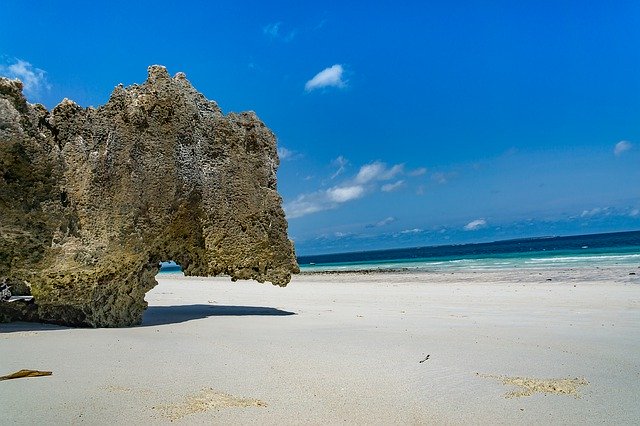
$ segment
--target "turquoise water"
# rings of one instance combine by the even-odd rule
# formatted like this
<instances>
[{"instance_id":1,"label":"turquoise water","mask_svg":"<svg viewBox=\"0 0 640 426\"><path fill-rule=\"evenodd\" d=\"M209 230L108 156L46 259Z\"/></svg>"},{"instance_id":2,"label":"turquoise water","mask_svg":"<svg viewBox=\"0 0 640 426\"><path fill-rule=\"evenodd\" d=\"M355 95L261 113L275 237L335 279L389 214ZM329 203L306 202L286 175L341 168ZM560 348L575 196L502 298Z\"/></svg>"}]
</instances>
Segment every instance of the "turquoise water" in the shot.
<instances>
[{"instance_id":1,"label":"turquoise water","mask_svg":"<svg viewBox=\"0 0 640 426\"><path fill-rule=\"evenodd\" d=\"M527 256L519 255L470 258L462 259L457 258L427 259L400 259L392 261L349 262L308 265L300 265L301 272L346 271L369 270L385 270L406 269L413 270L458 269L490 269L513 268L538 268L561 267L608 266L621 265L640 266L640 253L610 253L592 254L572 253L556 254L549 256L544 252L537 253L531 253Z\"/></svg>"},{"instance_id":2,"label":"turquoise water","mask_svg":"<svg viewBox=\"0 0 640 426\"><path fill-rule=\"evenodd\" d=\"M393 250L300 257L299 261L302 272L377 270L410 270L477 269L532 268L550 268L554 267L575 268L590 266L628 266L636 268L640 266L640 232L563 237L555 237L501 241L491 243Z\"/></svg>"}]
</instances>

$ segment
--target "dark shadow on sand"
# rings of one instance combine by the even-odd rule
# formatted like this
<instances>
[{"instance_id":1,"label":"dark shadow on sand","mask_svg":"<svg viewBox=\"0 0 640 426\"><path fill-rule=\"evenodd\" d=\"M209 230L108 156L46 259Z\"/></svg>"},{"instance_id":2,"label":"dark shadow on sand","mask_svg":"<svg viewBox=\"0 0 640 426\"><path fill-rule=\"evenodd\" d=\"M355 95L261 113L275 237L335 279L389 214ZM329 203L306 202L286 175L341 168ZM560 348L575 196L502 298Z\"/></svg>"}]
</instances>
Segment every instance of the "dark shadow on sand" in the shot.
<instances>
[{"instance_id":1,"label":"dark shadow on sand","mask_svg":"<svg viewBox=\"0 0 640 426\"><path fill-rule=\"evenodd\" d=\"M74 327L69 327L52 324L32 322L16 321L17 322L0 323L0 335L7 333L33 332L48 331L58 331L67 330Z\"/></svg>"},{"instance_id":2,"label":"dark shadow on sand","mask_svg":"<svg viewBox=\"0 0 640 426\"><path fill-rule=\"evenodd\" d=\"M199 304L195 305L161 306L149 306L144 313L142 323L140 327L180 323L196 319L200 319L215 316L285 316L296 315L296 313L282 310L270 307L250 306L216 305L210 305Z\"/></svg>"},{"instance_id":3,"label":"dark shadow on sand","mask_svg":"<svg viewBox=\"0 0 640 426\"><path fill-rule=\"evenodd\" d=\"M117 327L121 328L147 327L172 324L210 317L221 316L287 316L296 315L296 313L282 310L270 307L250 306L216 305L195 304L194 305L160 306L151 306L146 309L143 315L142 325L129 327ZM44 323L30 322L21 322L0 323L0 335L4 334L24 332L44 332L68 330L76 328L81 329L88 329L84 327L70 327Z\"/></svg>"}]
</instances>

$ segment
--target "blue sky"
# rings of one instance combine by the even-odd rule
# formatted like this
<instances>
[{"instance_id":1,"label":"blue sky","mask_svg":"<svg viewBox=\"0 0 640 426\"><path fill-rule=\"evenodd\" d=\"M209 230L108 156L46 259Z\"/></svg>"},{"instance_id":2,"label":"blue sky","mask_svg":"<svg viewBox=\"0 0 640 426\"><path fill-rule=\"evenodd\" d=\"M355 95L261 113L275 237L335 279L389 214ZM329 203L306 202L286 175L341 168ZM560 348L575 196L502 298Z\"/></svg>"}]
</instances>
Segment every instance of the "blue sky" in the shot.
<instances>
[{"instance_id":1,"label":"blue sky","mask_svg":"<svg viewBox=\"0 0 640 426\"><path fill-rule=\"evenodd\" d=\"M225 112L254 110L277 135L282 159L278 187L284 198L292 238L299 254L483 241L507 238L640 229L640 2L531 1L513 2L212 2L202 1L162 2L38 2L5 0L0 15L0 74L23 78L29 100L51 107L67 96L84 106L104 104L116 84L142 83L149 64L164 64L172 74L182 70L197 89L218 102Z\"/></svg>"}]
</instances>

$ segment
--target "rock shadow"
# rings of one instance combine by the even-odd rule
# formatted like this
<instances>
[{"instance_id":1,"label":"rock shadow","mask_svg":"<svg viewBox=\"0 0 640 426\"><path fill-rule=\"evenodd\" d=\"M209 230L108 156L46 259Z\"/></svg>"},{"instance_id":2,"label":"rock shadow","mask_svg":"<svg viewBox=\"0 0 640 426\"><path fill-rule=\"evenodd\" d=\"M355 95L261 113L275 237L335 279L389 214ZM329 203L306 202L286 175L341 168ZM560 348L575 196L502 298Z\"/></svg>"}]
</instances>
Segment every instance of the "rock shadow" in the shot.
<instances>
[{"instance_id":1,"label":"rock shadow","mask_svg":"<svg viewBox=\"0 0 640 426\"><path fill-rule=\"evenodd\" d=\"M36 322L14 321L15 322L4 323L0 323L0 335L5 334L9 335L11 333L27 333L45 331L60 331L72 329L74 328L60 325L46 323Z\"/></svg>"},{"instance_id":2,"label":"rock shadow","mask_svg":"<svg viewBox=\"0 0 640 426\"><path fill-rule=\"evenodd\" d=\"M196 305L158 306L150 306L144 311L142 323L139 327L154 326L179 323L197 319L201 319L214 316L287 316L296 315L296 313L270 307L252 306L214 305L194 304Z\"/></svg>"}]
</instances>

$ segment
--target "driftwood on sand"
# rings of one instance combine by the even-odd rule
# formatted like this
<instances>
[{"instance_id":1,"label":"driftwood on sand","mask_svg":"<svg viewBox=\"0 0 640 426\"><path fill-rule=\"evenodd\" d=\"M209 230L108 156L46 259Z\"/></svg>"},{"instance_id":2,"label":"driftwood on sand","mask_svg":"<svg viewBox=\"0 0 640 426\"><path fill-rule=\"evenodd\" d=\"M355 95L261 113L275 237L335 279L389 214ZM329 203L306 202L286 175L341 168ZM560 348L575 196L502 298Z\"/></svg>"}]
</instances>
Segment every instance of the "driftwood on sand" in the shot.
<instances>
[{"instance_id":1,"label":"driftwood on sand","mask_svg":"<svg viewBox=\"0 0 640 426\"><path fill-rule=\"evenodd\" d=\"M23 369L14 373L4 376L0 376L0 381L13 379L20 378L33 377L48 376L52 375L52 371L43 371L35 370Z\"/></svg>"}]
</instances>

